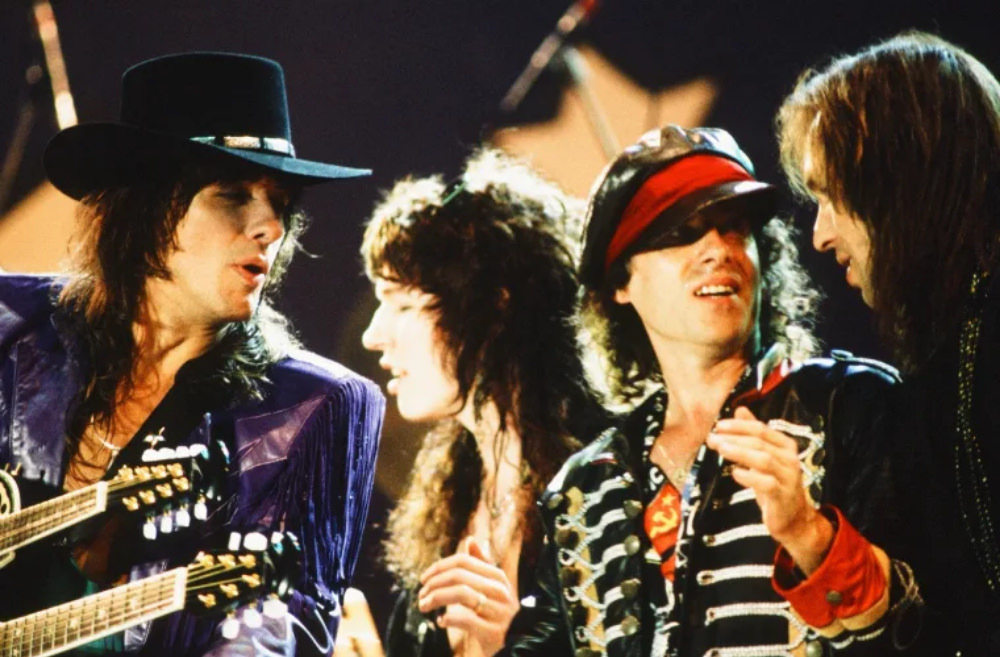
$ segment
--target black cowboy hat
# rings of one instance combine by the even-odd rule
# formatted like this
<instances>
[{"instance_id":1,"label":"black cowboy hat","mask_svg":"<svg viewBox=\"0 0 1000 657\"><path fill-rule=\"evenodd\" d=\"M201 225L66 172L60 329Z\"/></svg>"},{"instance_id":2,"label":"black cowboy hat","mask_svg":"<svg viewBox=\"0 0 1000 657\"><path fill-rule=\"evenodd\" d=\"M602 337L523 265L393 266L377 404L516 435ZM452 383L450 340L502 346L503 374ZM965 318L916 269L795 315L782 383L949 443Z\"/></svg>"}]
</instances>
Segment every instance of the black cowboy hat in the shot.
<instances>
[{"instance_id":1,"label":"black cowboy hat","mask_svg":"<svg viewBox=\"0 0 1000 657\"><path fill-rule=\"evenodd\" d=\"M51 139L44 153L44 165L50 181L67 195L78 200L90 192L140 181L153 172L165 170L192 159L237 158L273 174L306 185L334 179L370 175L370 170L297 159L291 141L291 132L282 67L277 62L259 57L228 53L194 52L161 57L137 64L126 71L122 79L121 122L87 123L62 130Z\"/></svg>"},{"instance_id":2,"label":"black cowboy hat","mask_svg":"<svg viewBox=\"0 0 1000 657\"><path fill-rule=\"evenodd\" d=\"M595 182L587 212L584 245L580 268L581 283L587 288L598 289L603 282L606 271L606 253L626 207L646 180L654 174L691 155L702 154L716 155L733 161L754 177L754 171L752 163L729 133L719 128L701 128L685 129L673 124L646 133L633 145L627 148L609 164ZM777 209L778 193L774 186L755 180L744 180L707 186L688 194L665 209L656 220L655 229L661 230L670 225L680 225L695 213L720 204L740 204L740 212L753 222L764 222L771 218ZM627 257L627 252L618 257Z\"/></svg>"}]
</instances>

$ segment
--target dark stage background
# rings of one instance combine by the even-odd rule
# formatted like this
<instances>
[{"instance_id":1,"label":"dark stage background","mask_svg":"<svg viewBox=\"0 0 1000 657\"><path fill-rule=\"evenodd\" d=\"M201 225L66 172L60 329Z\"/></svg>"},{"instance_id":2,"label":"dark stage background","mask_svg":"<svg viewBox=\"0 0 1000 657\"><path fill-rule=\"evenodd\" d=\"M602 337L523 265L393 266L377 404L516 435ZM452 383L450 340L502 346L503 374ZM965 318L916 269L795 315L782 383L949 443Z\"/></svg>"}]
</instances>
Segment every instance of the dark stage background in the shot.
<instances>
[{"instance_id":1,"label":"dark stage background","mask_svg":"<svg viewBox=\"0 0 1000 657\"><path fill-rule=\"evenodd\" d=\"M131 64L157 55L186 50L240 51L274 58L284 64L297 151L301 157L374 168L371 179L331 184L308 191L304 205L315 221L304 242L315 257L299 259L293 266L282 303L309 347L384 382L374 356L360 350L359 335L373 306L357 255L363 220L382 190L405 173L454 175L468 150L501 126L537 124L558 114L566 77L554 70L543 73L515 113L503 116L498 109L500 99L568 5L568 0L396 0L290 0L283 2L236 0L53 0L67 72L80 121L116 120L120 73ZM995 35L1000 6L997 0L968 1L880 0L740 2L736 0L607 0L571 41L594 50L652 95L698 78L710 79L718 90L704 123L730 129L757 164L759 177L780 183L771 117L803 67L911 27L933 31L969 49L995 71L1000 71L1000 40ZM39 153L56 128L47 81L28 85L24 72L43 59L28 0L5 0L0 9L0 152L8 156L7 191L0 215L31 194L43 180ZM401 423L390 408L380 459L379 482L357 585L369 595L378 624L385 623L388 584L376 565L378 529L392 497L403 483L420 431ZM803 241L805 261L820 285L828 290L820 332L826 343L876 357L882 355L873 341L869 318L831 258L815 256ZM23 158L16 163L14 131L27 106L34 109L33 121L25 121ZM35 218L33 234L66 239L45 214ZM786 199L786 209L808 236L812 216Z\"/></svg>"}]
</instances>

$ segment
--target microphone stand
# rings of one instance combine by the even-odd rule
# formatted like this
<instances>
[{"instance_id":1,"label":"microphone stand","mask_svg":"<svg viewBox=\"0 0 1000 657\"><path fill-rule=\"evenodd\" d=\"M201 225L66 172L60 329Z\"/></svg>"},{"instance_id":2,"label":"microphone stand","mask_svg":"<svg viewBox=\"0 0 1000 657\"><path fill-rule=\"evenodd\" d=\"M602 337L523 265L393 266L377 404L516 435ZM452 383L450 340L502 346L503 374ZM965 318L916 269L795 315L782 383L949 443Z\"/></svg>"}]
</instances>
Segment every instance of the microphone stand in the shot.
<instances>
[{"instance_id":1,"label":"microphone stand","mask_svg":"<svg viewBox=\"0 0 1000 657\"><path fill-rule=\"evenodd\" d=\"M501 100L500 108L503 113L512 113L520 104L541 73L554 62L560 62L568 73L572 85L604 153L609 160L616 156L620 149L618 142L587 78L585 62L577 50L566 43L570 35L588 20L597 7L597 0L575 0L557 22L555 30L549 34L531 56L528 64Z\"/></svg>"},{"instance_id":2,"label":"microphone stand","mask_svg":"<svg viewBox=\"0 0 1000 657\"><path fill-rule=\"evenodd\" d=\"M586 62L577 49L572 46L564 46L561 54L561 58L569 77L573 89L579 99L594 134L601 146L603 153L610 162L621 150L619 143L604 112L599 103L592 84L588 80Z\"/></svg>"},{"instance_id":3,"label":"microphone stand","mask_svg":"<svg viewBox=\"0 0 1000 657\"><path fill-rule=\"evenodd\" d=\"M32 61L25 69L26 92L19 106L10 143L0 168L0 213L8 209L8 201L23 158L25 149L37 116L39 86L47 71L51 86L57 122L60 129L76 124L77 120L73 99L70 91L58 36L58 31L52 6L48 0L36 0L32 3L31 12L36 34L41 44L45 63L44 68L38 61Z\"/></svg>"},{"instance_id":4,"label":"microphone stand","mask_svg":"<svg viewBox=\"0 0 1000 657\"><path fill-rule=\"evenodd\" d=\"M21 164L27 143L36 118L37 86L43 76L40 65L33 63L26 68L24 73L26 85L25 93L19 103L12 136L0 167L0 215L8 209L8 201Z\"/></svg>"}]
</instances>

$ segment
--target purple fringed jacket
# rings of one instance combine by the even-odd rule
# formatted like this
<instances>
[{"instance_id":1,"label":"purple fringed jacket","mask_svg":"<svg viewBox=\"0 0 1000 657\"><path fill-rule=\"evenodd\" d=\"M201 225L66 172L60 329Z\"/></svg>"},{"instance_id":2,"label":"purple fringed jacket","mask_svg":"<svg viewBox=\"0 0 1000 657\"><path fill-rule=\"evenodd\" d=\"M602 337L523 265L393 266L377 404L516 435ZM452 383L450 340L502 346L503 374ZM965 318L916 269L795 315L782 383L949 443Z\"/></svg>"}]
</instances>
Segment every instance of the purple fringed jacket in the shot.
<instances>
[{"instance_id":1,"label":"purple fringed jacket","mask_svg":"<svg viewBox=\"0 0 1000 657\"><path fill-rule=\"evenodd\" d=\"M227 641L220 636L219 619L198 618L183 612L126 631L111 650L157 655L297 655L330 654L340 615L340 601L357 561L374 478L375 460L385 401L377 386L335 362L301 350L269 367L264 399L214 411L187 437L172 441L181 445L222 439L229 449L231 462L226 501L204 525L197 525L186 541L216 541L233 530L284 529L297 533L302 551L303 572L284 619L266 619L260 628L241 627L237 638ZM0 466L20 467L20 479L51 496L61 494L66 459L64 437L66 409L82 378L68 337L59 333L52 300L60 280L42 276L0 275ZM40 557L27 548L0 572L0 598L23 600L38 588L39 569L48 569L46 560L60 560L47 545ZM181 563L169 553L150 556L140 549L130 575L132 580ZM175 385L183 385L183 368Z\"/></svg>"}]
</instances>

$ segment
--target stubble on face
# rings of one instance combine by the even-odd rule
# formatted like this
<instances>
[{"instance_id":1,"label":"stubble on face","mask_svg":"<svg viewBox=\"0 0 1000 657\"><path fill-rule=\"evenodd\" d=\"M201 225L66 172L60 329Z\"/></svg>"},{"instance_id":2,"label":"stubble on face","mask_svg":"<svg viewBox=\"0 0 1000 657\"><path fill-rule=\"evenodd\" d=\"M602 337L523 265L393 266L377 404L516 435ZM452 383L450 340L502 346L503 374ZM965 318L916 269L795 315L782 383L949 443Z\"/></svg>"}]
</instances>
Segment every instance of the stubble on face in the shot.
<instances>
[{"instance_id":1,"label":"stubble on face","mask_svg":"<svg viewBox=\"0 0 1000 657\"><path fill-rule=\"evenodd\" d=\"M755 241L750 233L737 233L724 228L722 235L715 229L706 232L693 243L644 252L632 257L628 265L629 282L615 294L617 302L632 304L658 354L695 351L713 354L712 358L742 357L756 339L756 328L760 299L759 265Z\"/></svg>"},{"instance_id":2,"label":"stubble on face","mask_svg":"<svg viewBox=\"0 0 1000 657\"><path fill-rule=\"evenodd\" d=\"M845 271L847 284L860 291L863 301L869 306L873 306L874 292L871 279L872 257L872 241L868 224L833 198L826 177L820 148L809 147L805 151L802 164L802 178L817 207L813 230L813 247L820 252L833 251L836 261Z\"/></svg>"},{"instance_id":3,"label":"stubble on face","mask_svg":"<svg viewBox=\"0 0 1000 657\"><path fill-rule=\"evenodd\" d=\"M167 276L147 281L147 297L151 308L164 322L178 326L190 325L216 329L228 323L249 320L261 301L265 284L284 237L284 214L287 210L287 193L273 179L265 178L260 180L208 185L195 194L186 212L177 224L172 245L165 259Z\"/></svg>"}]
</instances>

